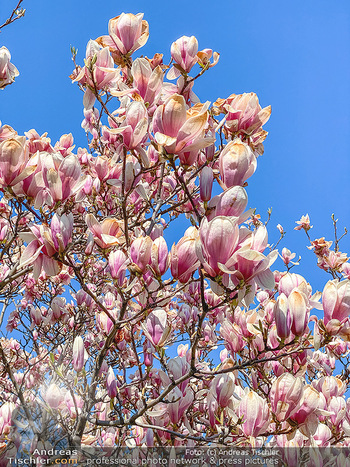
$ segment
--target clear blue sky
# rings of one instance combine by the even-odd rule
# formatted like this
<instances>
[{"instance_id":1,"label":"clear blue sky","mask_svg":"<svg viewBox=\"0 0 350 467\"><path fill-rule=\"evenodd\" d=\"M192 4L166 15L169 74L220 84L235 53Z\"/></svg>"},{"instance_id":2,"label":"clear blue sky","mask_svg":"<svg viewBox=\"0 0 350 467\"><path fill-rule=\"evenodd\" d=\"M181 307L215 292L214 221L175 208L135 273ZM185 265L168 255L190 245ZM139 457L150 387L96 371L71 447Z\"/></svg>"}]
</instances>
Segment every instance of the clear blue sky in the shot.
<instances>
[{"instance_id":1,"label":"clear blue sky","mask_svg":"<svg viewBox=\"0 0 350 467\"><path fill-rule=\"evenodd\" d=\"M272 116L266 128L269 132L265 147L265 155L259 158L257 172L248 183L249 207L255 207L265 217L268 206L273 208L269 239L277 239L276 225L280 222L289 234L280 246L287 246L303 258L301 265L295 272L303 273L315 288L322 288L329 276L316 268L314 255L306 249L306 236L293 230L295 221L308 211L315 228L311 231L312 237L326 236L331 239L331 212L340 218L339 225L350 229L350 148L350 2L346 0L282 0L178 1L174 2L148 1L68 1L26 0L23 5L27 10L25 17L2 31L0 42L11 50L13 62L21 73L14 84L0 93L0 120L13 126L20 133L34 127L40 134L47 130L54 143L62 134L72 132L77 145L84 146L86 141L84 133L80 126L82 118L82 95L68 77L71 72L70 44L78 48L78 63L83 62L87 40L107 33L108 19L123 12L144 12L150 27L150 38L146 46L138 52L152 57L155 52L164 52L167 60L171 43L182 35L196 35L200 48L212 48L221 53L220 63L198 82L196 92L202 100L214 100L231 94L254 91L258 94L262 106L272 104ZM0 20L5 19L13 3L9 0L0 4ZM342 251L350 251L350 236L341 246Z\"/></svg>"}]
</instances>

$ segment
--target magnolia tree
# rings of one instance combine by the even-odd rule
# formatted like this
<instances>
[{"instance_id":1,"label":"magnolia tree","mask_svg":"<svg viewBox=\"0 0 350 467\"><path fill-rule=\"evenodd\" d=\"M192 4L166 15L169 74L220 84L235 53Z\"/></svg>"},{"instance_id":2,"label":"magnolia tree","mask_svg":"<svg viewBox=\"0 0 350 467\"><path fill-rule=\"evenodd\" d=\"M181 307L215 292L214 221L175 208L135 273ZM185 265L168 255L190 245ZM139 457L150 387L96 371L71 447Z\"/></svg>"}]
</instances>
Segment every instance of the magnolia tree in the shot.
<instances>
[{"instance_id":1,"label":"magnolia tree","mask_svg":"<svg viewBox=\"0 0 350 467\"><path fill-rule=\"evenodd\" d=\"M197 38L184 36L171 44L171 62L164 65L161 52L150 58L136 55L147 41L149 27L143 16L123 13L109 21L108 34L88 42L84 67L76 64L76 51L72 49L75 67L70 77L84 93L84 128L89 140L88 148L75 148L72 134L65 134L54 145L45 133L40 136L33 128L21 136L7 124L0 128L0 227L1 253L0 287L2 304L3 336L0 341L1 373L0 435L4 466L27 441L28 453L44 457L43 450L59 446L146 447L158 446L345 447L350 445L349 355L350 262L339 250L339 237L333 242L309 238L310 220L304 215L296 228L305 231L318 260L318 266L332 275L322 292L314 292L307 279L292 271L294 254L282 248L283 270L271 270L280 252L268 242L267 227L253 210L247 210L247 179L254 174L267 132L262 128L270 116L270 107L261 108L254 92L221 98L212 104L200 102L193 90L195 81L217 63L220 55L210 49L198 50ZM3 46L0 57L0 87L10 84L18 73ZM299 451L285 451L285 463L297 466ZM173 228L180 229L178 242L170 246L168 236ZM345 453L331 465L345 465Z\"/></svg>"}]
</instances>

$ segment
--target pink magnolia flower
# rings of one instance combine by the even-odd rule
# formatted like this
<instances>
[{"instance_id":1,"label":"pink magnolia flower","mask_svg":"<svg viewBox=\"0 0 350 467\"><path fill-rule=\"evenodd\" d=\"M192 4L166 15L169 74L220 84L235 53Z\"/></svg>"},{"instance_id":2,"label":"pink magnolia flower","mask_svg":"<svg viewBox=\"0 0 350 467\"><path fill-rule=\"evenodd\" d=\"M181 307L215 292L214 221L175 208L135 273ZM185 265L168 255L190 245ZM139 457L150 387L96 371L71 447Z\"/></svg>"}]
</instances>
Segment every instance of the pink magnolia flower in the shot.
<instances>
[{"instance_id":1,"label":"pink magnolia flower","mask_svg":"<svg viewBox=\"0 0 350 467\"><path fill-rule=\"evenodd\" d=\"M36 168L32 166L27 166L29 157L28 150L25 145L26 141L25 136L10 138L0 143L0 183L4 186L11 186L15 185L30 175Z\"/></svg>"},{"instance_id":2,"label":"pink magnolia flower","mask_svg":"<svg viewBox=\"0 0 350 467\"><path fill-rule=\"evenodd\" d=\"M303 215L299 221L297 221L295 222L299 225L293 229L295 230L299 230L303 229L306 231L310 230L313 226L310 225L310 219L308 214L304 215L306 216Z\"/></svg>"},{"instance_id":3,"label":"pink magnolia flower","mask_svg":"<svg viewBox=\"0 0 350 467\"><path fill-rule=\"evenodd\" d=\"M307 283L304 277L298 274L292 273L285 273L279 281L278 286L278 290L280 294L284 294L288 297L293 290L297 288L307 288Z\"/></svg>"},{"instance_id":4,"label":"pink magnolia flower","mask_svg":"<svg viewBox=\"0 0 350 467\"><path fill-rule=\"evenodd\" d=\"M59 141L55 144L54 149L56 152L60 152L64 157L70 155L74 148L76 146L73 144L74 140L72 133L68 133L70 134L65 134L61 136Z\"/></svg>"},{"instance_id":5,"label":"pink magnolia flower","mask_svg":"<svg viewBox=\"0 0 350 467\"><path fill-rule=\"evenodd\" d=\"M242 215L248 203L248 198L247 193L243 187L239 186L235 186L226 190L222 193L216 196L211 199L208 205L209 211L211 211L207 217L209 221L216 216L229 216L238 217Z\"/></svg>"},{"instance_id":6,"label":"pink magnolia flower","mask_svg":"<svg viewBox=\"0 0 350 467\"><path fill-rule=\"evenodd\" d=\"M114 62L110 54L108 47L103 47L102 49L96 41L91 40L87 43L85 65L74 78L72 82L77 82L83 85L87 85L86 92L85 90L83 103L85 109L91 109L95 101L96 97L93 90L105 89L111 85L111 82L117 78L119 74L118 70L114 66Z\"/></svg>"},{"instance_id":7,"label":"pink magnolia flower","mask_svg":"<svg viewBox=\"0 0 350 467\"><path fill-rule=\"evenodd\" d=\"M157 275L159 277L163 276L167 270L169 266L170 262L170 258L168 252L168 248L165 240L162 235L154 240L152 245L151 252L150 265Z\"/></svg>"},{"instance_id":8,"label":"pink magnolia flower","mask_svg":"<svg viewBox=\"0 0 350 467\"><path fill-rule=\"evenodd\" d=\"M222 268L232 256L238 244L239 232L237 222L237 218L221 216L218 216L209 221L205 218L202 220L199 232L200 234L200 242L197 242L196 249L198 258L209 275L214 277L223 273Z\"/></svg>"},{"instance_id":9,"label":"pink magnolia flower","mask_svg":"<svg viewBox=\"0 0 350 467\"><path fill-rule=\"evenodd\" d=\"M108 26L109 35L98 38L97 41L104 46L108 46L112 52L117 52L123 55L130 55L141 47L147 42L149 35L149 27L147 21L143 20L143 14L139 13L136 15L129 13L122 13L122 14L110 20Z\"/></svg>"},{"instance_id":10,"label":"pink magnolia flower","mask_svg":"<svg viewBox=\"0 0 350 467\"><path fill-rule=\"evenodd\" d=\"M220 57L219 53L215 52L214 53L212 49L202 49L204 50L197 52L198 62L201 67L206 67L207 65L209 69L210 68L214 66L218 63ZM210 62L210 60L212 57L214 61Z\"/></svg>"},{"instance_id":11,"label":"pink magnolia flower","mask_svg":"<svg viewBox=\"0 0 350 467\"><path fill-rule=\"evenodd\" d=\"M331 280L333 281L328 281L324 288L322 296L322 301L324 313L324 319L325 325L331 320L337 320L341 322L347 319L350 315L350 280L344 280L339 282L338 280Z\"/></svg>"},{"instance_id":12,"label":"pink magnolia flower","mask_svg":"<svg viewBox=\"0 0 350 467\"><path fill-rule=\"evenodd\" d=\"M147 269L147 265L150 264L151 259L151 255L153 243L152 239L148 236L142 236L135 239L132 244L130 250L130 255L131 259L139 269L141 272L145 273Z\"/></svg>"},{"instance_id":13,"label":"pink magnolia flower","mask_svg":"<svg viewBox=\"0 0 350 467\"><path fill-rule=\"evenodd\" d=\"M287 265L290 263L294 265L298 265L300 263L296 262L292 262L291 260L295 258L296 254L297 253L292 253L289 249L285 248L283 248L281 257L285 265Z\"/></svg>"},{"instance_id":14,"label":"pink magnolia flower","mask_svg":"<svg viewBox=\"0 0 350 467\"><path fill-rule=\"evenodd\" d=\"M106 387L108 396L112 399L116 397L117 393L117 383L114 372L112 368L113 367L109 367L106 380Z\"/></svg>"},{"instance_id":15,"label":"pink magnolia flower","mask_svg":"<svg viewBox=\"0 0 350 467\"><path fill-rule=\"evenodd\" d=\"M205 166L202 170L200 174L200 196L202 201L209 201L211 197L212 188L213 184L213 171L211 167L207 166Z\"/></svg>"},{"instance_id":16,"label":"pink magnolia flower","mask_svg":"<svg viewBox=\"0 0 350 467\"><path fill-rule=\"evenodd\" d=\"M85 181L81 176L81 167L78 158L74 155L70 155L64 158L59 154L47 154L43 159L42 157L43 177L45 185L49 191L54 203L58 201L64 201L75 194L83 185Z\"/></svg>"},{"instance_id":17,"label":"pink magnolia flower","mask_svg":"<svg viewBox=\"0 0 350 467\"><path fill-rule=\"evenodd\" d=\"M97 220L93 214L87 214L85 219L88 227L92 234L94 240L97 245L104 249L108 248L123 242L123 232L120 225L120 222L113 218L105 218L100 224Z\"/></svg>"},{"instance_id":18,"label":"pink magnolia flower","mask_svg":"<svg viewBox=\"0 0 350 467\"><path fill-rule=\"evenodd\" d=\"M129 104L126 110L124 122L117 128L110 129L109 133L114 135L121 134L123 138L124 145L129 149L133 149L137 147L143 140L147 134L148 126L148 115L147 110L143 102L134 101Z\"/></svg>"},{"instance_id":19,"label":"pink magnolia flower","mask_svg":"<svg viewBox=\"0 0 350 467\"><path fill-rule=\"evenodd\" d=\"M266 400L253 391L249 391L248 393L243 396L239 404L238 408L238 412L239 416L243 419L243 423L241 426L243 433L247 436L251 436L256 437L260 434L264 432L269 422L270 415L269 412L269 408Z\"/></svg>"},{"instance_id":20,"label":"pink magnolia flower","mask_svg":"<svg viewBox=\"0 0 350 467\"><path fill-rule=\"evenodd\" d=\"M184 395L177 386L169 394L167 398L169 402L168 408L168 412L170 420L173 424L178 424L182 418L185 412L191 405L194 399L194 395L193 391L189 388L186 389Z\"/></svg>"},{"instance_id":21,"label":"pink magnolia flower","mask_svg":"<svg viewBox=\"0 0 350 467\"><path fill-rule=\"evenodd\" d=\"M154 347L160 347L164 345L168 337L171 330L170 324L168 323L168 319L167 314L165 310L161 308L156 308L149 314L144 325L143 323L142 326L145 335Z\"/></svg>"},{"instance_id":22,"label":"pink magnolia flower","mask_svg":"<svg viewBox=\"0 0 350 467\"><path fill-rule=\"evenodd\" d=\"M110 253L109 258L109 266L112 278L117 280L120 287L122 285L125 277L126 268L129 263L128 258L122 250L118 250Z\"/></svg>"},{"instance_id":23,"label":"pink magnolia flower","mask_svg":"<svg viewBox=\"0 0 350 467\"><path fill-rule=\"evenodd\" d=\"M0 49L0 89L4 88L8 85L13 83L15 79L19 74L17 69L10 61L11 59L11 55L8 49L4 45Z\"/></svg>"},{"instance_id":24,"label":"pink magnolia flower","mask_svg":"<svg viewBox=\"0 0 350 467\"><path fill-rule=\"evenodd\" d=\"M320 395L318 391L314 387L307 385L304 389L301 401L300 402L298 410L289 417L300 425L306 421L307 417L317 409L319 405L320 399Z\"/></svg>"},{"instance_id":25,"label":"pink magnolia flower","mask_svg":"<svg viewBox=\"0 0 350 467\"><path fill-rule=\"evenodd\" d=\"M218 99L214 104L214 110L219 114L223 112L226 114L225 130L233 136L238 136L242 139L247 139L251 146L258 154L262 154L264 151L262 144L268 133L261 128L268 120L271 114L271 105L262 109L259 103L256 93L245 93L240 95L232 94L228 99Z\"/></svg>"},{"instance_id":26,"label":"pink magnolia flower","mask_svg":"<svg viewBox=\"0 0 350 467\"><path fill-rule=\"evenodd\" d=\"M312 382L313 387L315 387L319 392L323 394L326 400L327 405L332 397L337 397L342 396L345 392L347 388L346 383L337 377L331 376L323 376L320 378Z\"/></svg>"},{"instance_id":27,"label":"pink magnolia flower","mask_svg":"<svg viewBox=\"0 0 350 467\"><path fill-rule=\"evenodd\" d=\"M256 285L263 289L272 290L275 286L275 280L274 275L270 269L270 266L274 263L278 256L277 250L271 251L266 257L262 252L251 249L251 245L248 243L237 250L227 262L226 264L221 266L221 270L230 276L232 283L236 285L242 280L252 287L251 293L255 291Z\"/></svg>"},{"instance_id":28,"label":"pink magnolia flower","mask_svg":"<svg viewBox=\"0 0 350 467\"><path fill-rule=\"evenodd\" d=\"M55 213L51 221L51 238L49 235L45 235L45 237L50 243L51 239L55 249L61 254L65 250L72 239L74 218L72 213L66 214L59 216Z\"/></svg>"},{"instance_id":29,"label":"pink magnolia flower","mask_svg":"<svg viewBox=\"0 0 350 467\"><path fill-rule=\"evenodd\" d=\"M236 138L234 141L229 142L219 156L219 160L220 174L222 181L226 188L239 185L242 186L247 179L255 172L257 164L255 155L247 144Z\"/></svg>"},{"instance_id":30,"label":"pink magnolia flower","mask_svg":"<svg viewBox=\"0 0 350 467\"><path fill-rule=\"evenodd\" d=\"M196 252L196 240L198 237L198 232L195 227L191 227L186 230L183 238L175 245L175 242L170 253L170 264L172 276L177 279L182 283L186 283L190 278L192 274L198 267L200 263L198 260Z\"/></svg>"},{"instance_id":31,"label":"pink magnolia flower","mask_svg":"<svg viewBox=\"0 0 350 467\"><path fill-rule=\"evenodd\" d=\"M278 421L283 421L290 417L294 413L298 410L301 399L304 389L301 378L295 377L290 373L284 373L274 381L271 387L270 393L271 409L275 414Z\"/></svg>"},{"instance_id":32,"label":"pink magnolia flower","mask_svg":"<svg viewBox=\"0 0 350 467\"><path fill-rule=\"evenodd\" d=\"M235 379L232 373L226 373L228 374L217 375L212 381L210 390L213 394L217 401L219 406L223 408L228 406L233 397L237 397L235 393L236 386Z\"/></svg>"},{"instance_id":33,"label":"pink magnolia flower","mask_svg":"<svg viewBox=\"0 0 350 467\"><path fill-rule=\"evenodd\" d=\"M142 97L143 101L151 106L156 102L161 91L162 86L163 82L164 76L163 72L160 66L156 66L153 70L149 62L146 58L137 58L133 63L131 69L131 73L133 77L133 92L135 92L134 90ZM114 95L112 90L112 95Z\"/></svg>"},{"instance_id":34,"label":"pink magnolia flower","mask_svg":"<svg viewBox=\"0 0 350 467\"><path fill-rule=\"evenodd\" d=\"M46 402L52 409L57 410L61 403L63 402L64 398L64 394L63 394L61 389L54 383L52 383L46 390L44 396L44 398Z\"/></svg>"},{"instance_id":35,"label":"pink magnolia flower","mask_svg":"<svg viewBox=\"0 0 350 467\"><path fill-rule=\"evenodd\" d=\"M193 36L189 37L187 36L183 36L171 44L171 54L172 58L178 67L172 67L167 75L168 79L174 79L180 76L181 72L179 71L181 70L186 73L189 73L193 66L197 63L198 59L197 53L198 51L198 43L197 39Z\"/></svg>"},{"instance_id":36,"label":"pink magnolia flower","mask_svg":"<svg viewBox=\"0 0 350 467\"><path fill-rule=\"evenodd\" d=\"M282 292L278 298L274 308L274 314L278 336L282 338L288 338L291 332L296 336L302 336L305 332L307 328L309 317L309 313L308 300L304 293L295 288L287 298Z\"/></svg>"},{"instance_id":37,"label":"pink magnolia flower","mask_svg":"<svg viewBox=\"0 0 350 467\"><path fill-rule=\"evenodd\" d=\"M81 336L77 336L74 340L73 347L73 365L74 369L76 372L80 372L83 368L84 367L84 363L85 351L84 342Z\"/></svg>"},{"instance_id":38,"label":"pink magnolia flower","mask_svg":"<svg viewBox=\"0 0 350 467\"><path fill-rule=\"evenodd\" d=\"M291 316L290 311L288 305L288 299L284 294L280 294L275 304L274 309L274 315L276 326L277 333L279 337L284 339L289 337L291 332Z\"/></svg>"},{"instance_id":39,"label":"pink magnolia flower","mask_svg":"<svg viewBox=\"0 0 350 467\"><path fill-rule=\"evenodd\" d=\"M186 102L182 95L175 94L167 98L163 105L158 106L153 116L153 129L155 141L169 153L178 154L180 158L183 162L188 161L185 154L192 153L197 154L199 150L204 148L215 142L215 137L205 137L204 130L208 120L208 112L205 104L196 115L189 116L186 111Z\"/></svg>"},{"instance_id":40,"label":"pink magnolia flower","mask_svg":"<svg viewBox=\"0 0 350 467\"><path fill-rule=\"evenodd\" d=\"M28 244L21 256L20 261L20 266L23 267L33 264L33 274L35 279L38 278L42 270L49 276L53 276L57 275L61 267L57 261L53 257L57 252L52 236L51 230L48 226L42 225L33 225L29 227L31 232L26 232L20 233L21 239L28 243Z\"/></svg>"},{"instance_id":41,"label":"pink magnolia flower","mask_svg":"<svg viewBox=\"0 0 350 467\"><path fill-rule=\"evenodd\" d=\"M50 153L54 151L51 145L51 139L47 137L48 132L44 132L41 136L34 128L24 133L27 138L27 143L29 150L30 154L34 154L38 151L43 152L48 152Z\"/></svg>"}]
</instances>

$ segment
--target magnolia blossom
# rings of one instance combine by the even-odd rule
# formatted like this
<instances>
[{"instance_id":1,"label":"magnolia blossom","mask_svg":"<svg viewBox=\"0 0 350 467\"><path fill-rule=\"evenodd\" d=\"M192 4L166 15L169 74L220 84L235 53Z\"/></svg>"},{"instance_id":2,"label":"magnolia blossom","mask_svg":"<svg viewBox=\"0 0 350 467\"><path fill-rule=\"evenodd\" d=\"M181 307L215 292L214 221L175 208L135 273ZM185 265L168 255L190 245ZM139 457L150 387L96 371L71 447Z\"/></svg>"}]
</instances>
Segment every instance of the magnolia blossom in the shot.
<instances>
[{"instance_id":1,"label":"magnolia blossom","mask_svg":"<svg viewBox=\"0 0 350 467\"><path fill-rule=\"evenodd\" d=\"M187 113L185 100L183 96L175 94L167 99L164 104L159 106L156 110L153 117L153 131L155 135L155 141L169 153L178 154L181 160L190 164L194 161L198 151L213 143L216 139L212 137L205 137L204 131L208 118L208 113L205 105L198 114L190 117ZM187 154L193 154L189 160Z\"/></svg>"},{"instance_id":2,"label":"magnolia blossom","mask_svg":"<svg viewBox=\"0 0 350 467\"><path fill-rule=\"evenodd\" d=\"M143 324L143 330L146 336L152 344L154 346L163 346L169 334L171 328L168 322L167 314L165 310L161 308L157 308L151 312L147 318L144 326Z\"/></svg>"},{"instance_id":3,"label":"magnolia blossom","mask_svg":"<svg viewBox=\"0 0 350 467\"><path fill-rule=\"evenodd\" d=\"M323 291L322 297L322 301L324 313L324 321L326 325L330 320L337 320L341 322L348 318L350 315L350 281L346 280L339 282L337 279L332 281L328 281Z\"/></svg>"},{"instance_id":4,"label":"magnolia blossom","mask_svg":"<svg viewBox=\"0 0 350 467\"><path fill-rule=\"evenodd\" d=\"M310 225L310 219L308 214L304 215L306 216L303 215L299 221L297 221L295 222L299 225L293 229L295 230L299 230L303 229L306 231L310 230L313 226Z\"/></svg>"},{"instance_id":5,"label":"magnolia blossom","mask_svg":"<svg viewBox=\"0 0 350 467\"><path fill-rule=\"evenodd\" d=\"M143 14L139 13L136 15L129 13L122 13L122 14L110 20L108 26L109 36L101 36L98 40L104 47L108 46L112 52L117 52L123 55L130 54L130 55L141 47L147 42L149 34L149 27L147 21L143 20Z\"/></svg>"},{"instance_id":6,"label":"magnolia blossom","mask_svg":"<svg viewBox=\"0 0 350 467\"><path fill-rule=\"evenodd\" d=\"M183 36L176 41L172 43L171 48L171 54L172 58L178 67L173 66L167 74L168 79L174 79L180 76L181 72L179 71L181 70L186 73L189 73L193 66L197 63L198 59L197 53L198 51L198 43L197 39L193 36L189 37L187 36Z\"/></svg>"},{"instance_id":7,"label":"magnolia blossom","mask_svg":"<svg viewBox=\"0 0 350 467\"><path fill-rule=\"evenodd\" d=\"M271 113L271 105L262 109L259 103L258 96L254 93L245 93L240 95L233 94L226 99L218 99L214 104L214 109L217 114L223 112L226 114L225 129L233 137L238 136L242 139L247 140L254 150L259 154L263 153L263 143L268 133L261 128L269 120Z\"/></svg>"},{"instance_id":8,"label":"magnolia blossom","mask_svg":"<svg viewBox=\"0 0 350 467\"><path fill-rule=\"evenodd\" d=\"M4 186L11 186L15 185L31 174L35 170L35 166L27 166L28 162L28 150L25 145L26 141L26 137L21 137L9 138L0 143L0 183Z\"/></svg>"},{"instance_id":9,"label":"magnolia blossom","mask_svg":"<svg viewBox=\"0 0 350 467\"><path fill-rule=\"evenodd\" d=\"M118 72L114 67L114 63L109 51L108 47L100 48L99 44L96 41L90 40L86 49L86 64L73 79L73 82L77 82L88 86L85 92L83 101L85 109L91 109L94 103L96 98L92 89L104 89L111 84L111 82L117 78Z\"/></svg>"},{"instance_id":10,"label":"magnolia blossom","mask_svg":"<svg viewBox=\"0 0 350 467\"><path fill-rule=\"evenodd\" d=\"M178 279L180 282L184 283L188 281L192 274L198 267L200 263L196 253L196 241L198 237L198 231L193 227L186 230L184 237L175 245L175 242L170 253L170 262L171 272L174 278Z\"/></svg>"},{"instance_id":11,"label":"magnolia blossom","mask_svg":"<svg viewBox=\"0 0 350 467\"><path fill-rule=\"evenodd\" d=\"M85 351L84 342L81 336L76 336L76 337L73 344L73 366L75 371L77 372L81 371L84 366L84 359Z\"/></svg>"},{"instance_id":12,"label":"magnolia blossom","mask_svg":"<svg viewBox=\"0 0 350 467\"><path fill-rule=\"evenodd\" d=\"M123 240L123 233L120 224L117 220L112 218L108 218L104 219L102 223L99 223L93 214L88 214L86 217L86 223L90 230L97 245L103 248L108 248L115 245L120 244Z\"/></svg>"},{"instance_id":13,"label":"magnolia blossom","mask_svg":"<svg viewBox=\"0 0 350 467\"><path fill-rule=\"evenodd\" d=\"M238 409L239 416L243 418L242 430L245 435L255 437L264 432L269 422L269 408L267 403L265 399L264 399L253 391L249 391L246 395L244 395L240 402Z\"/></svg>"},{"instance_id":14,"label":"magnolia blossom","mask_svg":"<svg viewBox=\"0 0 350 467\"><path fill-rule=\"evenodd\" d=\"M257 164L256 162L256 158L249 146L237 139L228 144L221 153L219 159L221 178L226 188L239 185L243 185L246 180L255 172Z\"/></svg>"},{"instance_id":15,"label":"magnolia blossom","mask_svg":"<svg viewBox=\"0 0 350 467\"><path fill-rule=\"evenodd\" d=\"M8 85L13 83L15 79L19 74L17 68L10 62L11 58L11 55L8 49L4 45L0 49L0 89L2 89Z\"/></svg>"},{"instance_id":16,"label":"magnolia blossom","mask_svg":"<svg viewBox=\"0 0 350 467\"><path fill-rule=\"evenodd\" d=\"M284 373L273 382L270 393L271 409L275 414L278 421L282 421L286 419L298 410L301 399L304 389L302 381L300 378L296 377L289 373Z\"/></svg>"}]
</instances>

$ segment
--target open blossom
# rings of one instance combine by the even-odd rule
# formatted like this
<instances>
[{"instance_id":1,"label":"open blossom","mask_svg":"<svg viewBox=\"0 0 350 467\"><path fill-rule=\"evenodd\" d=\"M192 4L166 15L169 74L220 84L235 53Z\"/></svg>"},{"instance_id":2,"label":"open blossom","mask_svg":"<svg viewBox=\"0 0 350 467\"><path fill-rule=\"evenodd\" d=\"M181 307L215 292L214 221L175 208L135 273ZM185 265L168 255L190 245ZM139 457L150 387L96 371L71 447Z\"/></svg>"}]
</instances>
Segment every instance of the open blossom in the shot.
<instances>
[{"instance_id":1,"label":"open blossom","mask_svg":"<svg viewBox=\"0 0 350 467\"><path fill-rule=\"evenodd\" d=\"M147 43L149 35L149 27L147 21L143 20L143 14L139 13L135 15L130 13L122 13L122 14L110 20L108 26L109 35L98 38L97 41L104 47L108 46L112 53L116 53L124 55L131 54Z\"/></svg>"},{"instance_id":2,"label":"open blossom","mask_svg":"<svg viewBox=\"0 0 350 467\"><path fill-rule=\"evenodd\" d=\"M17 68L10 62L11 58L11 55L8 49L3 45L0 49L0 89L2 89L8 85L13 83L15 79L19 74Z\"/></svg>"},{"instance_id":3,"label":"open blossom","mask_svg":"<svg viewBox=\"0 0 350 467\"><path fill-rule=\"evenodd\" d=\"M120 244L123 240L123 233L120 224L117 219L111 218L105 218L100 224L93 214L86 214L86 222L89 229L93 236L95 243L102 248L108 248L115 245Z\"/></svg>"},{"instance_id":4,"label":"open blossom","mask_svg":"<svg viewBox=\"0 0 350 467\"><path fill-rule=\"evenodd\" d=\"M64 158L61 154L47 154L42 160L43 176L44 182L51 196L54 203L58 201L64 201L76 193L83 185L85 181L81 176L81 167L78 158L72 154Z\"/></svg>"},{"instance_id":5,"label":"open blossom","mask_svg":"<svg viewBox=\"0 0 350 467\"><path fill-rule=\"evenodd\" d=\"M293 229L295 230L299 230L303 229L306 231L310 230L313 226L310 225L310 219L308 214L304 215L306 216L303 215L299 221L297 221L295 222L299 225Z\"/></svg>"},{"instance_id":6,"label":"open blossom","mask_svg":"<svg viewBox=\"0 0 350 467\"><path fill-rule=\"evenodd\" d=\"M148 112L152 115L161 92L163 83L164 75L161 66L152 67L149 59L141 57L133 61L131 68L132 82L133 86L130 88L121 81L119 81L117 87L110 91L112 95L117 97L130 96L135 100L139 101L141 97L148 108Z\"/></svg>"},{"instance_id":7,"label":"open blossom","mask_svg":"<svg viewBox=\"0 0 350 467\"><path fill-rule=\"evenodd\" d=\"M227 133L232 135L232 138L238 136L243 140L247 140L257 154L261 154L264 152L262 143L266 139L267 133L262 127L269 119L271 114L271 106L261 108L257 95L254 93L246 93L239 95L233 94L226 99L218 99L214 104L214 110L217 114L226 113L225 129Z\"/></svg>"},{"instance_id":8,"label":"open blossom","mask_svg":"<svg viewBox=\"0 0 350 467\"><path fill-rule=\"evenodd\" d=\"M215 52L214 53L212 49L202 49L204 50L198 52L197 54L198 60L199 65L203 67L207 66L210 68L214 66L218 63L220 57L219 53ZM212 57L214 61L210 62L210 60Z\"/></svg>"},{"instance_id":9,"label":"open blossom","mask_svg":"<svg viewBox=\"0 0 350 467\"><path fill-rule=\"evenodd\" d=\"M281 257L286 266L290 265L288 264L290 263L294 265L298 265L300 263L296 262L292 262L292 259L294 259L296 255L296 253L292 253L288 248L283 248L282 251Z\"/></svg>"},{"instance_id":10,"label":"open blossom","mask_svg":"<svg viewBox=\"0 0 350 467\"><path fill-rule=\"evenodd\" d=\"M199 150L204 148L215 142L215 138L211 137L205 137L204 130L208 120L208 112L205 105L197 115L190 116L187 112L185 99L182 95L174 94L167 99L164 103L157 108L153 116L153 131L155 135L155 141L169 153L174 154L178 154L182 163L186 163L189 165L194 162ZM187 156L194 154L190 160Z\"/></svg>"},{"instance_id":11,"label":"open blossom","mask_svg":"<svg viewBox=\"0 0 350 467\"><path fill-rule=\"evenodd\" d=\"M289 373L284 373L273 382L270 393L271 409L275 414L278 421L284 421L290 416L298 410L301 399L304 389L301 378L295 377Z\"/></svg>"},{"instance_id":12,"label":"open blossom","mask_svg":"<svg viewBox=\"0 0 350 467\"><path fill-rule=\"evenodd\" d=\"M266 400L253 391L249 391L248 393L243 396L240 402L238 409L239 416L243 419L242 429L243 433L247 436L251 436L255 437L264 432L269 422L269 408Z\"/></svg>"},{"instance_id":13,"label":"open blossom","mask_svg":"<svg viewBox=\"0 0 350 467\"><path fill-rule=\"evenodd\" d=\"M42 270L49 276L54 276L59 272L61 267L56 259L52 258L58 253L62 253L67 247L71 240L73 228L73 215L71 214L59 216L54 215L50 227L43 225L35 225L30 226L30 232L21 232L20 237L28 244L21 256L19 264L23 267L33 264L34 269L33 272L35 279L39 276Z\"/></svg>"},{"instance_id":14,"label":"open blossom","mask_svg":"<svg viewBox=\"0 0 350 467\"><path fill-rule=\"evenodd\" d=\"M104 89L111 84L111 82L117 78L119 74L118 70L114 67L114 63L109 51L108 47L101 48L99 44L96 41L90 40L86 49L86 56L85 65L74 78L72 82L77 82L83 85L87 85L88 86L85 92L83 101L85 109L91 109L96 99L93 89Z\"/></svg>"},{"instance_id":15,"label":"open blossom","mask_svg":"<svg viewBox=\"0 0 350 467\"><path fill-rule=\"evenodd\" d=\"M134 101L127 107L125 115L125 120L118 128L114 128L109 130L110 134L116 135L120 133L123 137L123 141L125 145L128 149L134 149L142 142L146 135L148 127L148 114L145 105L141 102Z\"/></svg>"}]
</instances>

